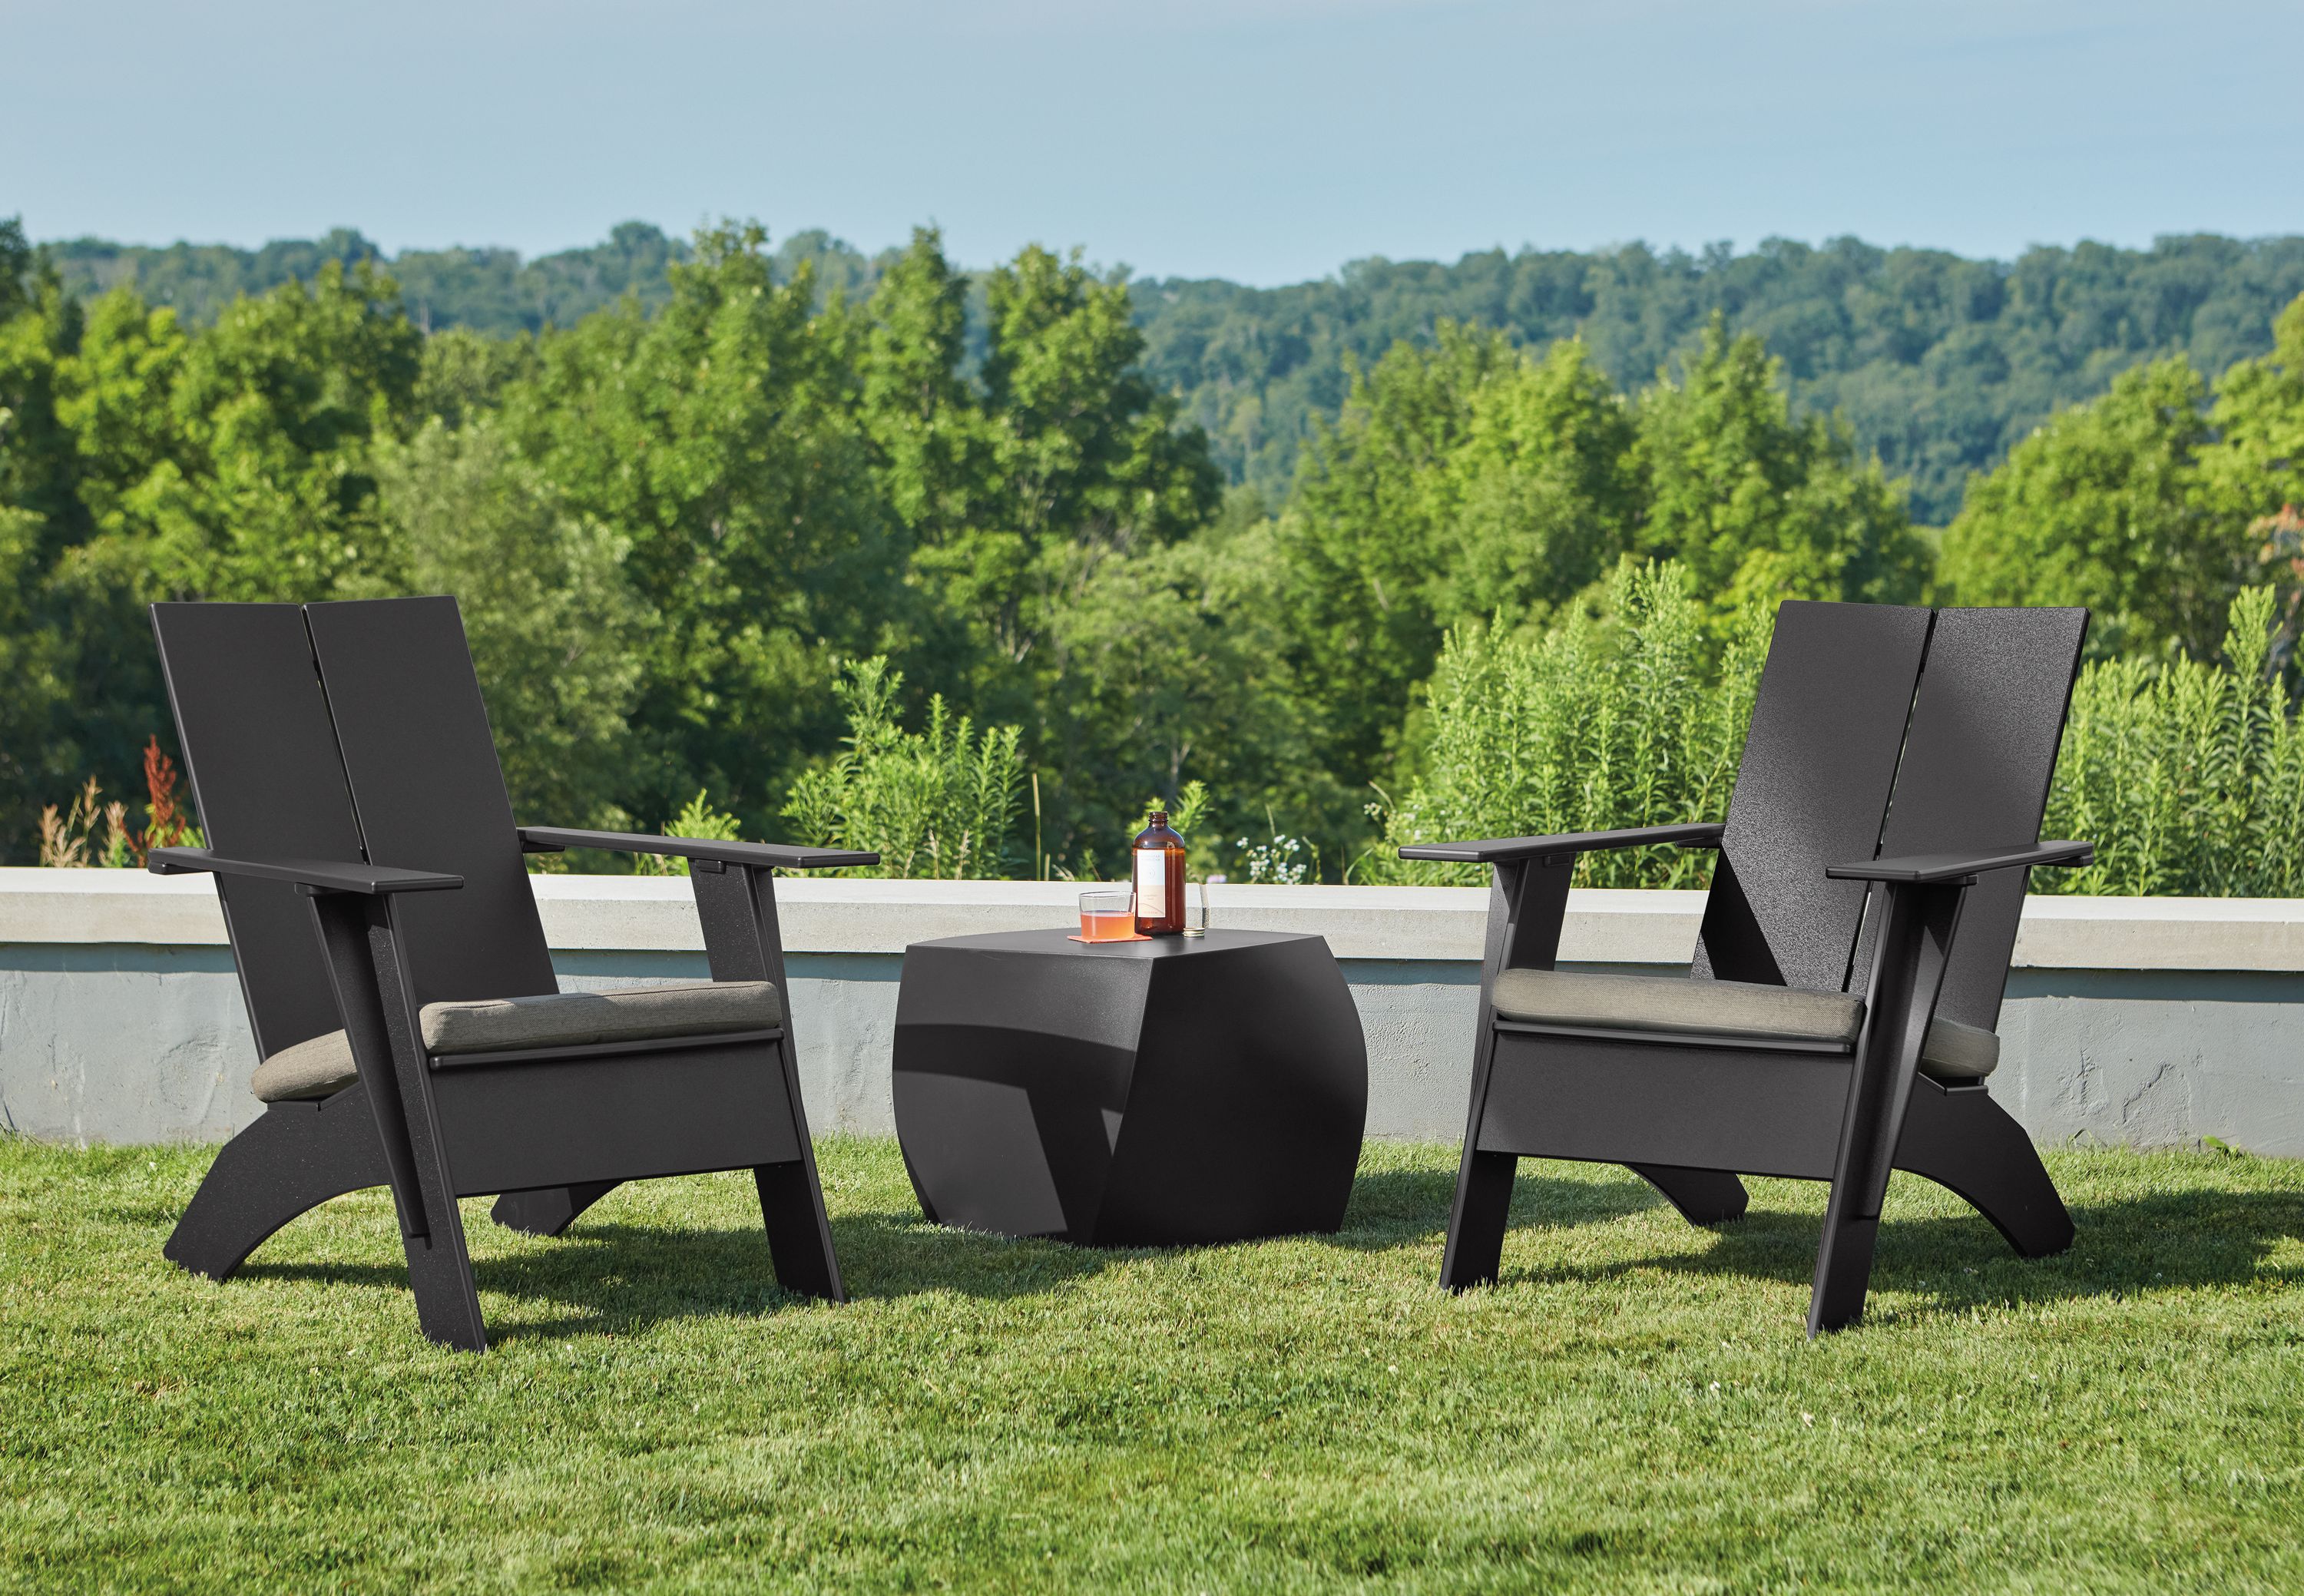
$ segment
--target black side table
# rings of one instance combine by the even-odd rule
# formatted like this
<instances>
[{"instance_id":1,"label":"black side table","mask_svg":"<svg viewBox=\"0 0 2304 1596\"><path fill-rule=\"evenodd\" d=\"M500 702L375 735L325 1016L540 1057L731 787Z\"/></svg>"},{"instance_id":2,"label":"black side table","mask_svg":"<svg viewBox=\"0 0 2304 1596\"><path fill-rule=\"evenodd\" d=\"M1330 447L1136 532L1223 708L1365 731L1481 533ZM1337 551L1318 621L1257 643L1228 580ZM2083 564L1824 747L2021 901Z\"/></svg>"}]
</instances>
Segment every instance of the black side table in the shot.
<instances>
[{"instance_id":1,"label":"black side table","mask_svg":"<svg viewBox=\"0 0 2304 1596\"><path fill-rule=\"evenodd\" d=\"M1012 1235L1046 1235L1094 1246L1206 1244L1340 1228L1354 1176L1368 1105L1366 1049L1357 1009L1323 938L1217 930L1202 938L1086 945L1051 930L968 936L913 944L906 950L894 1034L893 1104L905 1160L922 1208L931 1221Z\"/></svg>"}]
</instances>

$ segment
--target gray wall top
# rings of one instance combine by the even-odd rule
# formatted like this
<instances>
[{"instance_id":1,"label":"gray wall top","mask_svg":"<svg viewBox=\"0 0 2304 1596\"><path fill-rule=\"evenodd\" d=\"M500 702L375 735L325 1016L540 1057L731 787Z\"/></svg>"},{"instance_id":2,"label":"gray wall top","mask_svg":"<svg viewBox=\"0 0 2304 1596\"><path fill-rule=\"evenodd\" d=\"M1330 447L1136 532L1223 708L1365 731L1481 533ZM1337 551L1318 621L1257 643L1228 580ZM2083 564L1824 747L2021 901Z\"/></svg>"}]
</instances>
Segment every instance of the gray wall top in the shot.
<instances>
[{"instance_id":1,"label":"gray wall top","mask_svg":"<svg viewBox=\"0 0 2304 1596\"><path fill-rule=\"evenodd\" d=\"M2096 898L2035 896L2028 899L2014 961L2018 967L2113 970L2304 971L2304 899ZM1068 924L1087 883L886 880L787 876L777 884L786 946L793 953L900 953L908 943L947 935ZM1343 959L1477 962L1480 955L1487 893L1470 887L1230 886L1212 889L1211 913L1219 924L1321 935ZM57 870L0 867L0 944L222 945L226 939L212 879L118 870ZM685 879L546 874L532 878L546 936L555 950L700 952L702 939ZM1623 964L1685 964L1692 953L1704 897L1700 892L1581 890L1572 893L1561 954L1567 961Z\"/></svg>"}]
</instances>

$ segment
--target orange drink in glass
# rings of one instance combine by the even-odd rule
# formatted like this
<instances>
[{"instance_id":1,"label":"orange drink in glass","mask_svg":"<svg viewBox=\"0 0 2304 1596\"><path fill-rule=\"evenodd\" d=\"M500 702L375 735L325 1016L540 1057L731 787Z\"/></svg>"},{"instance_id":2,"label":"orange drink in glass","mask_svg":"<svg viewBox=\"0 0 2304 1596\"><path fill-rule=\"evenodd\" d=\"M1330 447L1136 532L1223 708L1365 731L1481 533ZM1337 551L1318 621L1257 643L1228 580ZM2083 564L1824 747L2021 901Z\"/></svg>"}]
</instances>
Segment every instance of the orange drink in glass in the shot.
<instances>
[{"instance_id":1,"label":"orange drink in glass","mask_svg":"<svg viewBox=\"0 0 2304 1596\"><path fill-rule=\"evenodd\" d=\"M1135 936L1133 896L1130 892L1105 890L1082 894L1080 900L1080 938L1087 942L1131 939Z\"/></svg>"}]
</instances>

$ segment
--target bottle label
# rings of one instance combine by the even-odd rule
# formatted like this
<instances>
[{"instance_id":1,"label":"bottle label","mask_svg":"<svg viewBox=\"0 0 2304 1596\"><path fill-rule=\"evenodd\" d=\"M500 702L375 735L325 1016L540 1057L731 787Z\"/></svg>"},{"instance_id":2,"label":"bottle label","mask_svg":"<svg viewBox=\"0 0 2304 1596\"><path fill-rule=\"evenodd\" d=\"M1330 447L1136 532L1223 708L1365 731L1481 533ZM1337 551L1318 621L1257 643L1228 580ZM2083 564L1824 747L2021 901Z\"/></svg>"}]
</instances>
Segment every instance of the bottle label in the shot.
<instances>
[{"instance_id":1,"label":"bottle label","mask_svg":"<svg viewBox=\"0 0 2304 1596\"><path fill-rule=\"evenodd\" d=\"M1165 850L1146 849L1134 853L1134 884L1137 902L1136 913L1139 918L1156 921L1166 919L1169 913L1165 899L1166 881Z\"/></svg>"}]
</instances>

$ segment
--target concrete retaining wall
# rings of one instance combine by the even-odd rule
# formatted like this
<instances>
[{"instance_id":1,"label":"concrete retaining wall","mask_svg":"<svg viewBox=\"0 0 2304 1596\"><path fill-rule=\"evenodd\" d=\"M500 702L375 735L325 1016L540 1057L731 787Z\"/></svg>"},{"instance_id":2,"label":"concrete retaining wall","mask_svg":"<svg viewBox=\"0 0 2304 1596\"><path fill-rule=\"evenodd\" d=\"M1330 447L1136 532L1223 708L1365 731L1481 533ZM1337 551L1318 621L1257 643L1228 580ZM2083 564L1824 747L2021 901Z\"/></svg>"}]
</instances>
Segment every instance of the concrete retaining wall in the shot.
<instances>
[{"instance_id":1,"label":"concrete retaining wall","mask_svg":"<svg viewBox=\"0 0 2304 1596\"><path fill-rule=\"evenodd\" d=\"M2304 1157L2304 900L2029 899L2001 1029L2005 1047L1994 1092L2040 1140L2184 1145L2207 1135L2258 1152ZM47 1139L125 1142L223 1139L260 1111L245 1082L256 1061L211 882L124 871L0 869L0 1126ZM1343 965L1369 1039L1370 1134L1453 1140L1461 1133L1486 894L1470 888L1257 887L1218 887L1213 911L1222 924L1326 935ZM889 1133L888 1057L903 946L935 936L1066 924L1080 887L1065 884L826 881L800 876L779 882L808 1109L817 1128ZM580 989L705 975L702 943L683 879L535 877L539 906L563 987ZM1688 962L1696 936L1701 894L1592 891L1572 896L1563 960L1591 967L1655 971Z\"/></svg>"}]
</instances>

